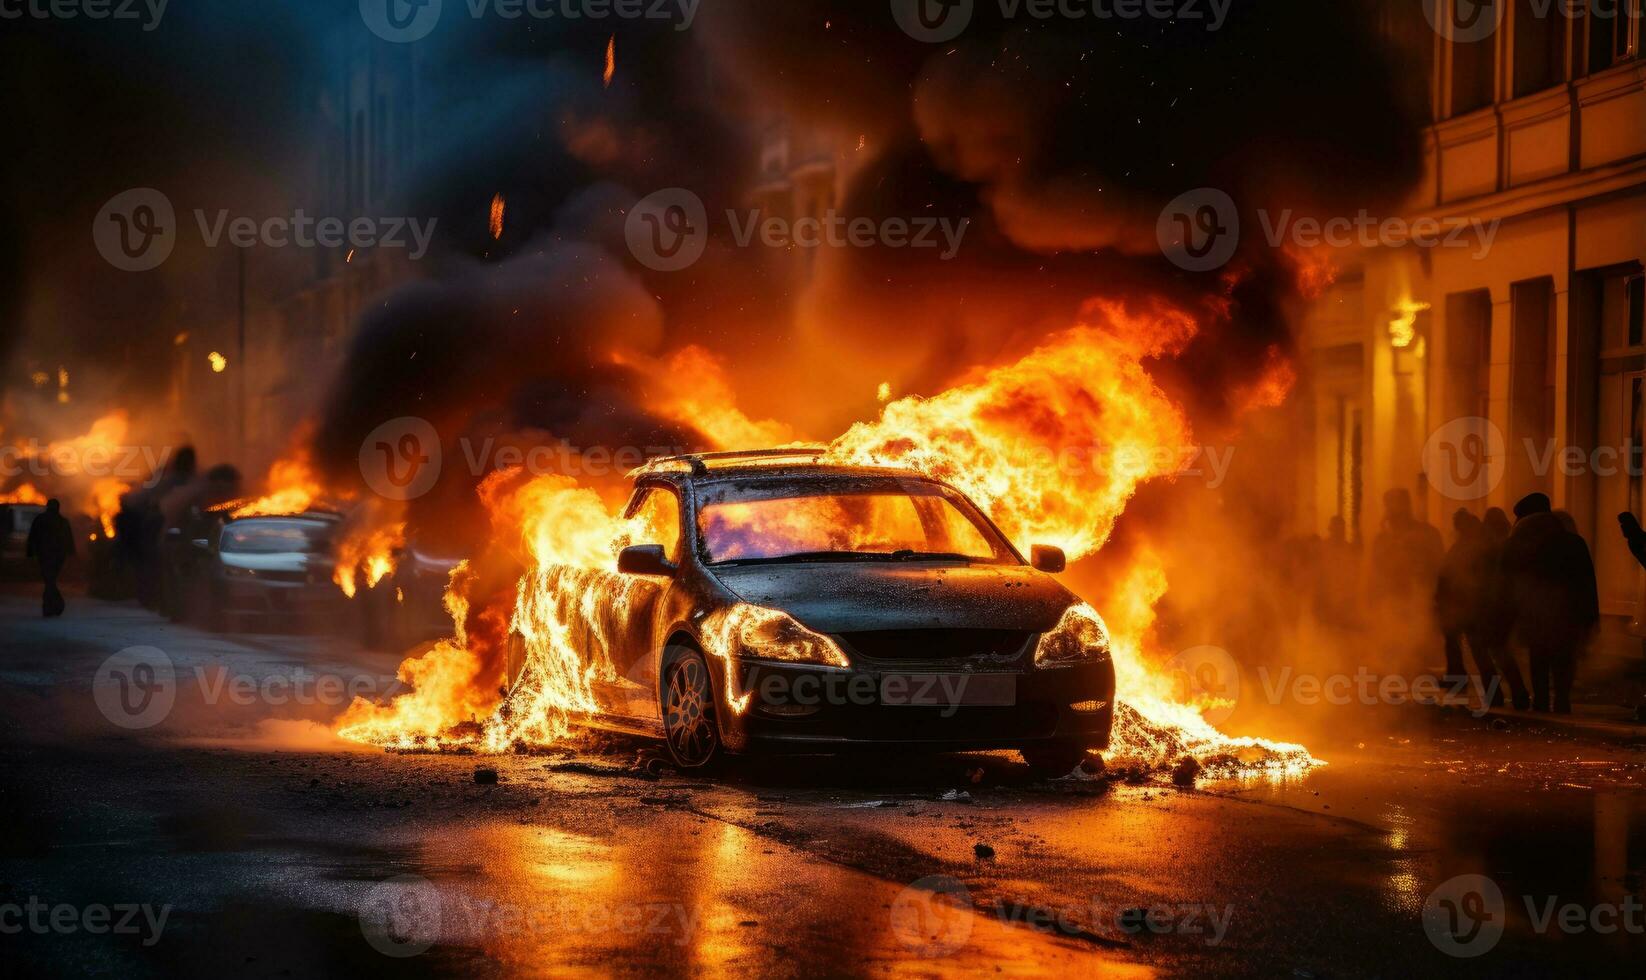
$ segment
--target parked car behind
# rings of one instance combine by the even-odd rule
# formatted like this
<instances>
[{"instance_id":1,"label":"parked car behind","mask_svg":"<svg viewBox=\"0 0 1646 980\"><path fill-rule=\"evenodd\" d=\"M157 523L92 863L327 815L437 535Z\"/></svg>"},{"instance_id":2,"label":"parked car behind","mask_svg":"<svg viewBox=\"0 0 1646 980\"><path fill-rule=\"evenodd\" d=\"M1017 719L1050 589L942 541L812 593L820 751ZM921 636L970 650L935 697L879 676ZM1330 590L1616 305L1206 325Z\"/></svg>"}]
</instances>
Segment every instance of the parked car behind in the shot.
<instances>
[{"instance_id":1,"label":"parked car behind","mask_svg":"<svg viewBox=\"0 0 1646 980\"><path fill-rule=\"evenodd\" d=\"M190 542L204 555L197 580L210 624L216 629L232 629L248 622L257 622L271 629L294 629L333 624L345 607L342 594L333 581L333 544L340 517L332 513L314 512L290 516L258 516L226 521L205 537Z\"/></svg>"}]
</instances>

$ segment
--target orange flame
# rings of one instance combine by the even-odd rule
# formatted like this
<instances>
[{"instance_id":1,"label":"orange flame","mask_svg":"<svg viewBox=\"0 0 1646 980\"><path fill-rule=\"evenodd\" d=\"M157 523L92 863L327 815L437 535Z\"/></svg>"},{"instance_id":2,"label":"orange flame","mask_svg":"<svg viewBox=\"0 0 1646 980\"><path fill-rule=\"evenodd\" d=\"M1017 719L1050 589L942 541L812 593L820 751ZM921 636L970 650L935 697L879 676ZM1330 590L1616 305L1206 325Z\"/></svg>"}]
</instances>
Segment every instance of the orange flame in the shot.
<instances>
[{"instance_id":1,"label":"orange flame","mask_svg":"<svg viewBox=\"0 0 1646 980\"><path fill-rule=\"evenodd\" d=\"M0 494L0 504L44 505L48 498L31 483L22 483L10 491Z\"/></svg>"},{"instance_id":2,"label":"orange flame","mask_svg":"<svg viewBox=\"0 0 1646 980\"><path fill-rule=\"evenodd\" d=\"M615 33L609 37L605 52L603 79L603 87L610 88L615 72Z\"/></svg>"},{"instance_id":3,"label":"orange flame","mask_svg":"<svg viewBox=\"0 0 1646 980\"><path fill-rule=\"evenodd\" d=\"M230 505L230 516L237 519L254 516L278 516L300 514L309 510L326 495L324 487L312 468L306 451L299 451L295 455L277 460L271 467L265 481L266 493L262 496L251 500Z\"/></svg>"}]
</instances>

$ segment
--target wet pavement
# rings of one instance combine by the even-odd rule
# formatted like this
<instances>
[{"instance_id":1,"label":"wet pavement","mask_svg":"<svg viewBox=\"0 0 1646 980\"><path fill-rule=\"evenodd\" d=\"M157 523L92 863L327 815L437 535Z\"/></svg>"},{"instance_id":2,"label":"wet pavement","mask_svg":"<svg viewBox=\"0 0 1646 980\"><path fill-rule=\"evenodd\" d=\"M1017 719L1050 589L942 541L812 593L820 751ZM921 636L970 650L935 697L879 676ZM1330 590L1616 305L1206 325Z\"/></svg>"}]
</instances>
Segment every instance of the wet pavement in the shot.
<instances>
[{"instance_id":1,"label":"wet pavement","mask_svg":"<svg viewBox=\"0 0 1646 980\"><path fill-rule=\"evenodd\" d=\"M361 971L440 975L672 973L823 974L1057 973L1402 976L1461 972L1534 976L1620 971L1646 951L1646 914L1638 905L1646 845L1646 749L1530 727L1501 730L1466 714L1406 705L1395 723L1310 743L1330 764L1303 775L1171 785L1169 778L1036 781L1008 754L777 760L742 765L711 779L645 771L646 743L598 737L557 752L503 757L390 755L334 743L321 723L339 709L317 680L291 685L313 703L268 694L299 670L382 690L398 659L320 637L211 637L119 604L76 603L68 620L41 622L22 598L0 597L0 776L7 833L0 841L0 949L28 972L303 976ZM108 655L139 643L163 648L184 681L166 718L149 729L120 729L98 709L91 682ZM239 678L256 692L242 703L228 693Z\"/></svg>"}]
</instances>

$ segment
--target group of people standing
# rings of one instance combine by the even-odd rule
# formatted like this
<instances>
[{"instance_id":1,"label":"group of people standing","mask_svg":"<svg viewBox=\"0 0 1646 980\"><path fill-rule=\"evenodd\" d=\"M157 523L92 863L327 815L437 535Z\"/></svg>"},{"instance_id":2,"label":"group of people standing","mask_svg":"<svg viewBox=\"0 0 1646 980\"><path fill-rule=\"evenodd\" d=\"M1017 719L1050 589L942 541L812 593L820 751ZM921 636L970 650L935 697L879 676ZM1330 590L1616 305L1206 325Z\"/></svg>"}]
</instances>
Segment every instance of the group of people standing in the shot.
<instances>
[{"instance_id":1,"label":"group of people standing","mask_svg":"<svg viewBox=\"0 0 1646 980\"><path fill-rule=\"evenodd\" d=\"M1600 618L1594 562L1570 515L1553 509L1545 493L1528 494L1513 506L1514 522L1496 506L1478 517L1464 508L1453 514L1454 544L1446 551L1438 531L1413 515L1408 491L1394 490L1385 495L1386 518L1372 548L1374 580L1412 592L1433 582L1433 612L1443 638L1447 675L1466 678L1465 651L1473 662L1483 701L1491 707L1510 703L1517 709L1569 713L1578 659L1589 643ZM1632 525L1638 535L1639 555L1646 555L1646 535L1629 515L1623 515L1626 537ZM1520 654L1524 653L1527 671L1521 669Z\"/></svg>"},{"instance_id":2,"label":"group of people standing","mask_svg":"<svg viewBox=\"0 0 1646 980\"><path fill-rule=\"evenodd\" d=\"M1590 641L1599 619L1598 589L1591 555L1569 514L1553 510L1547 495L1533 492L1515 504L1513 525L1500 508L1490 508L1481 519L1462 508L1452 517L1457 540L1441 560L1435 593L1435 612L1444 638L1447 674L1465 676L1464 649L1469 650L1487 705L1499 706L1507 699L1517 709L1569 713L1578 658ZM1530 684L1520 669L1519 651L1525 652Z\"/></svg>"}]
</instances>

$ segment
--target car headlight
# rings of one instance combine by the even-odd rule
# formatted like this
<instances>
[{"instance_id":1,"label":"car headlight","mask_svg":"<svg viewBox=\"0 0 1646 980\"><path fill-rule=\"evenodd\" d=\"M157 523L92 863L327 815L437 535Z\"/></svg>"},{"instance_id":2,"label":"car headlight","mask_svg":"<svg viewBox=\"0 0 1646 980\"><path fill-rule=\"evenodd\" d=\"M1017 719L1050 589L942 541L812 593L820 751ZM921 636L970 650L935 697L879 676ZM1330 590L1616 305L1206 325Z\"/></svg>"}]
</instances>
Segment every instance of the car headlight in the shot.
<instances>
[{"instance_id":1,"label":"car headlight","mask_svg":"<svg viewBox=\"0 0 1646 980\"><path fill-rule=\"evenodd\" d=\"M1110 655L1110 641L1107 629L1098 613L1086 602L1077 602L1066 610L1056 626L1041 636L1036 649L1034 663L1036 668L1052 668L1106 661Z\"/></svg>"},{"instance_id":2,"label":"car headlight","mask_svg":"<svg viewBox=\"0 0 1646 980\"><path fill-rule=\"evenodd\" d=\"M746 603L739 603L707 617L702 627L703 636L709 653L726 658L738 656L777 661L813 664L849 670L850 663L838 645L827 636L813 631L783 611Z\"/></svg>"}]
</instances>

